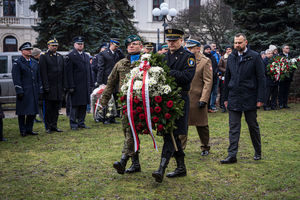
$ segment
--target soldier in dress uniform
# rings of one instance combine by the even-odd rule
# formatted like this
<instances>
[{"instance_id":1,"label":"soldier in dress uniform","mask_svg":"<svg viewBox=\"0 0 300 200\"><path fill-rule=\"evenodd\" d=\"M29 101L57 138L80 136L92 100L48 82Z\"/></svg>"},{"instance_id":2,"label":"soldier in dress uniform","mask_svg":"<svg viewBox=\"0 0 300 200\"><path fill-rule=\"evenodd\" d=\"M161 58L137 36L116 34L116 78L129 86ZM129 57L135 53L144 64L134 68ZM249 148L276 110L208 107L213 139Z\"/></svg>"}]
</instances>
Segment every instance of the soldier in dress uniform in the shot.
<instances>
[{"instance_id":1,"label":"soldier in dress uniform","mask_svg":"<svg viewBox=\"0 0 300 200\"><path fill-rule=\"evenodd\" d=\"M174 156L177 163L177 167L174 172L168 173L167 177L171 178L175 177L186 176L186 169L184 161L184 154L179 137L179 135L187 135L188 127L189 103L189 99L188 92L190 89L190 84L192 81L194 76L196 63L195 60L195 56L190 52L186 50L182 47L183 40L183 36L184 32L180 30L174 29L166 29L165 32L169 50L165 58L170 69L169 75L174 77L178 87L182 88L181 97L184 102L184 115L177 120L175 126L178 128L174 130L172 134L174 135L175 141L178 151L175 151L175 146L173 142L171 133L169 134L165 134L163 137L164 142L161 157L161 161L158 170L152 173L152 177L153 176L157 182L162 182L164 175L165 170L168 164L171 157Z\"/></svg>"},{"instance_id":2,"label":"soldier in dress uniform","mask_svg":"<svg viewBox=\"0 0 300 200\"><path fill-rule=\"evenodd\" d=\"M39 96L42 92L42 86L40 78L40 73L38 63L34 59L30 58L31 54L32 46L30 42L26 42L20 46L19 50L21 51L22 55L13 65L12 72L12 76L14 84L17 97L16 104L16 115L18 115L18 119L20 134L24 137L27 135L37 135L39 134L33 131L33 124L35 117L39 112L38 104Z\"/></svg>"},{"instance_id":3,"label":"soldier in dress uniform","mask_svg":"<svg viewBox=\"0 0 300 200\"><path fill-rule=\"evenodd\" d=\"M189 125L197 126L196 127L201 143L201 151L202 149L201 155L204 156L208 155L210 150L209 139L208 114L207 116L208 107L207 105L209 101L210 95L211 90L213 82L213 78L212 65L211 60L201 53L201 48L200 50L201 45L199 41L191 39L189 39L186 44L187 49L194 54L196 58L196 70L195 75L191 84L191 88L189 92L190 102ZM187 138L182 137L182 143L184 149L185 149Z\"/></svg>"},{"instance_id":4,"label":"soldier in dress uniform","mask_svg":"<svg viewBox=\"0 0 300 200\"><path fill-rule=\"evenodd\" d=\"M60 106L63 99L64 87L64 61L63 56L56 52L58 48L58 42L56 39L52 39L47 42L48 46L48 51L44 54L40 56L40 66L41 78L43 86L44 95L43 95L45 102L45 125L47 133L52 133L53 131L57 132L61 132L63 131L57 128L57 124L59 113Z\"/></svg>"},{"instance_id":5,"label":"soldier in dress uniform","mask_svg":"<svg viewBox=\"0 0 300 200\"><path fill-rule=\"evenodd\" d=\"M126 75L135 67L134 62L140 60L140 54L142 50L143 46L140 37L136 35L129 35L125 41L125 44L127 47L128 56L124 58L117 62L108 78L107 84L105 89L103 92L102 97L100 101L101 105L106 106L117 86L119 86L119 90L124 82ZM126 128L128 123L124 116L123 117L122 122L123 126L123 130L125 138L122 153L121 160L114 163L113 166L119 174L139 172L141 171L139 160L139 152L134 152L134 141L130 127ZM126 165L130 157L132 158L132 164L130 168L125 171Z\"/></svg>"},{"instance_id":6,"label":"soldier in dress uniform","mask_svg":"<svg viewBox=\"0 0 300 200\"><path fill-rule=\"evenodd\" d=\"M142 45L144 45L144 53L145 53L149 54L154 52L154 48L156 44L152 42L146 42Z\"/></svg>"},{"instance_id":7,"label":"soldier in dress uniform","mask_svg":"<svg viewBox=\"0 0 300 200\"><path fill-rule=\"evenodd\" d=\"M84 124L85 120L87 104L89 104L91 91L89 89L93 87L92 82L92 76L89 56L84 51L84 39L82 36L78 36L73 39L74 47L73 51L69 53L66 57L66 64L65 62L66 69L67 87L69 91L71 107L70 114L70 126L72 130L78 130L78 128L90 128Z\"/></svg>"}]
</instances>

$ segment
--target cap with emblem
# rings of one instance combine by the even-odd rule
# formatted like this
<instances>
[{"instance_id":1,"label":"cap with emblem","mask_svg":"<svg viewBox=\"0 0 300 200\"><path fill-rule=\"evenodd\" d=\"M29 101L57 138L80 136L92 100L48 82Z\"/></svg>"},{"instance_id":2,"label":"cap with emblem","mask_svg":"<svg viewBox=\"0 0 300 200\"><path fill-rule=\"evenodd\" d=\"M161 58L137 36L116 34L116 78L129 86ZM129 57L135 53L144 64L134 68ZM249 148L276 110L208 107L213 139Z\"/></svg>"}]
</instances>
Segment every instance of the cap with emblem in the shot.
<instances>
[{"instance_id":1,"label":"cap with emblem","mask_svg":"<svg viewBox=\"0 0 300 200\"><path fill-rule=\"evenodd\" d=\"M167 48L168 50L168 45L165 43L163 43L161 47L163 48L161 49Z\"/></svg>"},{"instance_id":2,"label":"cap with emblem","mask_svg":"<svg viewBox=\"0 0 300 200\"><path fill-rule=\"evenodd\" d=\"M25 50L32 50L33 48L30 42L26 42L22 44L19 48L20 51Z\"/></svg>"},{"instance_id":3,"label":"cap with emblem","mask_svg":"<svg viewBox=\"0 0 300 200\"><path fill-rule=\"evenodd\" d=\"M156 43L150 42L146 42L143 44L145 48L154 48L155 44Z\"/></svg>"},{"instance_id":4,"label":"cap with emblem","mask_svg":"<svg viewBox=\"0 0 300 200\"><path fill-rule=\"evenodd\" d=\"M73 38L73 42L76 43L84 43L84 37L80 36L77 36Z\"/></svg>"},{"instance_id":5,"label":"cap with emblem","mask_svg":"<svg viewBox=\"0 0 300 200\"><path fill-rule=\"evenodd\" d=\"M121 46L120 45L119 39L115 38L111 38L110 43L112 43L117 46Z\"/></svg>"},{"instance_id":6,"label":"cap with emblem","mask_svg":"<svg viewBox=\"0 0 300 200\"><path fill-rule=\"evenodd\" d=\"M190 39L186 41L186 46L187 48L196 47L194 46L200 47L201 45L202 44L198 41L193 39Z\"/></svg>"},{"instance_id":7,"label":"cap with emblem","mask_svg":"<svg viewBox=\"0 0 300 200\"><path fill-rule=\"evenodd\" d=\"M176 29L166 29L164 33L165 33L167 42L169 40L177 40L183 37L184 33L183 31Z\"/></svg>"},{"instance_id":8,"label":"cap with emblem","mask_svg":"<svg viewBox=\"0 0 300 200\"><path fill-rule=\"evenodd\" d=\"M141 38L139 36L135 35L132 35L128 36L125 40L125 44L126 48L128 45L129 44L132 42L137 41L141 41Z\"/></svg>"},{"instance_id":9,"label":"cap with emblem","mask_svg":"<svg viewBox=\"0 0 300 200\"><path fill-rule=\"evenodd\" d=\"M47 45L58 45L58 40L57 42L56 38L52 39L47 42Z\"/></svg>"}]
</instances>

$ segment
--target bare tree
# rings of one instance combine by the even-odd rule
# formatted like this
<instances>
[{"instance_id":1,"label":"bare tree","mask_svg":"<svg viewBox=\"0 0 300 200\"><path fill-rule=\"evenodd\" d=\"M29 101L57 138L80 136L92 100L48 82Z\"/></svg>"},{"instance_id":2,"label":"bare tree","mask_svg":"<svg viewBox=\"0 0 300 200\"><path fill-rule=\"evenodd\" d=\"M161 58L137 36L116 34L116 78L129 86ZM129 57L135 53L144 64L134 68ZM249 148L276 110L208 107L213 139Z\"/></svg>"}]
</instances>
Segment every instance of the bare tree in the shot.
<instances>
[{"instance_id":1,"label":"bare tree","mask_svg":"<svg viewBox=\"0 0 300 200\"><path fill-rule=\"evenodd\" d=\"M231 43L229 38L226 34L234 29L234 24L231 13L231 8L224 3L223 0L209 0L205 4L198 7L193 8L184 10L180 12L173 23L171 23L173 27L183 29L189 35L193 38L200 40L203 43L207 43L208 41L212 41L216 42L219 47L221 43L222 44Z\"/></svg>"}]
</instances>

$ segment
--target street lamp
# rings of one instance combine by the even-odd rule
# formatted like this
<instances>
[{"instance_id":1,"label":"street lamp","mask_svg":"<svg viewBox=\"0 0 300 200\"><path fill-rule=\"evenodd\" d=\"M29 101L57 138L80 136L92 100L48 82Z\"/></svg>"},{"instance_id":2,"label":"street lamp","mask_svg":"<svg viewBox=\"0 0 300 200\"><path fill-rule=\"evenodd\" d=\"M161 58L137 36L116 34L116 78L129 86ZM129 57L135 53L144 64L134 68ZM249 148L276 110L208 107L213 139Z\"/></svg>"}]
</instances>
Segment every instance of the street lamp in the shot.
<instances>
[{"instance_id":1,"label":"street lamp","mask_svg":"<svg viewBox=\"0 0 300 200\"><path fill-rule=\"evenodd\" d=\"M165 41L165 30L168 25L167 22L171 22L177 14L177 10L174 8L169 9L167 3L162 3L160 6L160 8L154 8L152 11L152 15L156 17L162 16L162 19L158 21L163 21L162 27L163 26L164 28L164 43ZM171 18L172 19L168 19L168 14Z\"/></svg>"}]
</instances>

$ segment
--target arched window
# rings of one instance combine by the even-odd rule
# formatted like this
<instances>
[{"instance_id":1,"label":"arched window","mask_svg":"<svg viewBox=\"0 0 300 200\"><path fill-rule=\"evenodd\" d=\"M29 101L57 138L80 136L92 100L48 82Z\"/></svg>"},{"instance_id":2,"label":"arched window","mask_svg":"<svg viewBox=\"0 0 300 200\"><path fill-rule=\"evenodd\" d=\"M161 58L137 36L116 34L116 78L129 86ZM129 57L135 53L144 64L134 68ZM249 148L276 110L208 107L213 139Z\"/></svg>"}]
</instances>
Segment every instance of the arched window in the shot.
<instances>
[{"instance_id":1,"label":"arched window","mask_svg":"<svg viewBox=\"0 0 300 200\"><path fill-rule=\"evenodd\" d=\"M15 17L16 15L16 1L14 0L3 0L3 16L10 16Z\"/></svg>"},{"instance_id":2,"label":"arched window","mask_svg":"<svg viewBox=\"0 0 300 200\"><path fill-rule=\"evenodd\" d=\"M3 43L3 52L14 52L18 51L18 44L17 39L13 36L8 36L4 38Z\"/></svg>"}]
</instances>

